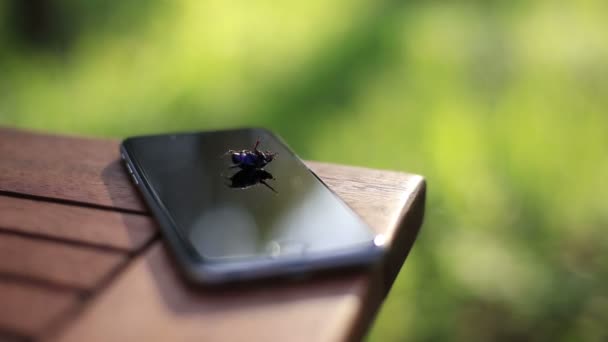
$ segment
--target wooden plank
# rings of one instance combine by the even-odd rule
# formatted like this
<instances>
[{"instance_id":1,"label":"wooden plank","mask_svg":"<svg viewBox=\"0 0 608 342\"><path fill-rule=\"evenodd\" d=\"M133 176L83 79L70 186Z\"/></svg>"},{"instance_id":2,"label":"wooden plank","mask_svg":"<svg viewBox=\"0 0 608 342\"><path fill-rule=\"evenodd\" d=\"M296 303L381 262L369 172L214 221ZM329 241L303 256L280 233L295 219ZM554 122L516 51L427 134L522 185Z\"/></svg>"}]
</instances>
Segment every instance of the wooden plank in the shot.
<instances>
[{"instance_id":1,"label":"wooden plank","mask_svg":"<svg viewBox=\"0 0 608 342\"><path fill-rule=\"evenodd\" d=\"M92 308L80 316L59 340L66 341L277 341L313 341L332 340L343 337L345 321L353 320L364 293L370 289L369 278L364 274L358 274L277 285L259 286L248 288L208 291L189 286L176 273L175 268L161 243L157 244L144 258L140 258L105 292L94 302Z\"/></svg>"},{"instance_id":2,"label":"wooden plank","mask_svg":"<svg viewBox=\"0 0 608 342\"><path fill-rule=\"evenodd\" d=\"M392 247L388 250L384 266L384 291L388 292L401 267L414 243L423 220L426 191L426 184L423 177L399 172L313 162L307 162L310 168L331 188L355 210L376 232L385 234Z\"/></svg>"},{"instance_id":3,"label":"wooden plank","mask_svg":"<svg viewBox=\"0 0 608 342\"><path fill-rule=\"evenodd\" d=\"M110 341L133 340L159 341L176 340L285 341L328 341L357 339L361 337L378 307L396 271L403 261L414 240L402 236L415 236L420 224L421 215L411 215L415 211L421 212L423 207L424 182L421 177L397 173L385 173L366 169L334 166L324 164L310 163L314 170L368 222L378 231L387 235L392 250L400 250L399 254L390 252L383 266L376 269L345 274L337 271L335 277L316 278L301 282L259 285L234 289L212 290L186 285L163 246L158 244L130 265L106 291L99 295L83 314L55 339L62 341Z\"/></svg>"},{"instance_id":4,"label":"wooden plank","mask_svg":"<svg viewBox=\"0 0 608 342\"><path fill-rule=\"evenodd\" d=\"M373 271L343 274L288 284L269 284L235 290L213 291L187 286L175 271L175 267L162 245L158 244L136 259L88 306L84 313L55 336L58 340L168 340L199 339L328 340L356 339L361 336L406 257L420 227L424 206L425 181L419 176L309 162L309 166L377 231L386 234L390 243L390 250L382 266ZM119 162L117 141L69 138L0 128L0 192L42 198L67 203L145 213L146 209ZM104 250L38 240L12 234L0 234L0 273L50 282L64 286L91 290L126 257ZM21 231L20 234L63 234L54 229L49 232L40 227L38 231ZM35 222L29 222L26 229L35 229ZM84 218L80 216L73 220L78 223ZM14 213L13 219L19 221L18 214ZM108 225L116 225L109 218Z\"/></svg>"},{"instance_id":5,"label":"wooden plank","mask_svg":"<svg viewBox=\"0 0 608 342\"><path fill-rule=\"evenodd\" d=\"M57 136L45 134L33 134L29 132L4 128L0 128L0 155L2 159L0 166L0 191L4 191L91 204L100 206L146 212L146 208L139 199L139 195L131 183L120 162L117 141Z\"/></svg>"},{"instance_id":6,"label":"wooden plank","mask_svg":"<svg viewBox=\"0 0 608 342\"><path fill-rule=\"evenodd\" d=\"M153 237L156 232L156 226L152 219L146 216L49 202L4 196L0 196L0 230L6 230L71 241L131 251L138 250Z\"/></svg>"},{"instance_id":7,"label":"wooden plank","mask_svg":"<svg viewBox=\"0 0 608 342\"><path fill-rule=\"evenodd\" d=\"M126 254L91 248L72 245L45 240L4 233L0 233L0 275L30 279L36 281L85 290L90 290L94 288L117 267L126 260Z\"/></svg>"},{"instance_id":8,"label":"wooden plank","mask_svg":"<svg viewBox=\"0 0 608 342\"><path fill-rule=\"evenodd\" d=\"M391 239L395 229L387 229L387 227L395 227L399 224L400 216L409 210L411 203L416 197L424 181L422 177L393 171L377 170L366 168L307 161L306 163L312 171L316 173L324 182L350 206L378 233L390 234L386 238Z\"/></svg>"},{"instance_id":9,"label":"wooden plank","mask_svg":"<svg viewBox=\"0 0 608 342\"><path fill-rule=\"evenodd\" d=\"M3 161L0 165L0 190L59 199L69 200L96 205L143 212L148 211L121 164L119 156L119 141L81 138L51 135L4 128L0 127L0 153L3 157ZM344 197L356 197L358 203L369 211L384 209L375 205L377 198L385 198L383 188L406 186L417 183L419 176L409 175L409 183L404 185L399 182L394 183L395 178L403 177L403 173L352 167L345 167L332 170L336 165L314 162L306 162L312 170L331 185L340 185ZM383 227L385 223L391 223L394 217L383 216L384 222L373 222L378 226ZM365 186L368 190L369 200L365 202L359 191ZM398 198L398 202L391 204L393 206L402 206L404 198Z\"/></svg>"},{"instance_id":10,"label":"wooden plank","mask_svg":"<svg viewBox=\"0 0 608 342\"><path fill-rule=\"evenodd\" d=\"M0 282L0 331L8 331L28 337L36 336L42 333L46 330L61 317L74 308L80 303L77 292L73 291L66 291L36 286L28 283L8 281L5 279ZM0 340L4 340L1 335Z\"/></svg>"}]
</instances>

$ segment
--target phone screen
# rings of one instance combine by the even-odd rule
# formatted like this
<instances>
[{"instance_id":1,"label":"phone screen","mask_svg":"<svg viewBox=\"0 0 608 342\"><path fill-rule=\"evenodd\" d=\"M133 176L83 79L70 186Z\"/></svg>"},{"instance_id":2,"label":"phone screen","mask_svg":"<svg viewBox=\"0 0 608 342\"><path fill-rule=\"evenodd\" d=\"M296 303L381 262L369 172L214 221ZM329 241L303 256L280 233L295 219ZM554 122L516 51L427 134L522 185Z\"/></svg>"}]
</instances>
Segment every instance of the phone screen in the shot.
<instances>
[{"instance_id":1,"label":"phone screen","mask_svg":"<svg viewBox=\"0 0 608 342\"><path fill-rule=\"evenodd\" d=\"M125 145L133 162L137 165L149 188L173 224L178 234L201 258L210 259L262 257L321 252L350 248L373 241L374 236L371 230L354 212L333 193L279 140L266 130L258 129L236 130L187 134L140 137L127 139ZM248 150L254 153L256 141L260 141L257 149L267 156L274 153L274 158L266 164L251 156L241 158Z\"/></svg>"}]
</instances>

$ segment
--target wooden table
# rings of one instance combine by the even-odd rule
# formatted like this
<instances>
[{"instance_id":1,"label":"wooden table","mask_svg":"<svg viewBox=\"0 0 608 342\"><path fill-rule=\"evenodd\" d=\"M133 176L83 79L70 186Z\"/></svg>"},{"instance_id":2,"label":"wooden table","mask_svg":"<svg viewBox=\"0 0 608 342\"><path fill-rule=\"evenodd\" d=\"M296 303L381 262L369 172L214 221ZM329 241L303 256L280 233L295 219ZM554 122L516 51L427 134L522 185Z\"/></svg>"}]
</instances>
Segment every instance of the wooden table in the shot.
<instances>
[{"instance_id":1,"label":"wooden table","mask_svg":"<svg viewBox=\"0 0 608 342\"><path fill-rule=\"evenodd\" d=\"M184 283L164 245L155 225L119 160L118 141L57 136L0 128L0 340L117 341L327 341L360 339L365 333L412 246L422 221L425 201L425 184L422 177L403 173L308 162L309 166L377 231L386 234L391 244L390 251L382 264L373 270L344 272L288 282L268 282L252 286L214 290L198 288Z\"/></svg>"}]
</instances>

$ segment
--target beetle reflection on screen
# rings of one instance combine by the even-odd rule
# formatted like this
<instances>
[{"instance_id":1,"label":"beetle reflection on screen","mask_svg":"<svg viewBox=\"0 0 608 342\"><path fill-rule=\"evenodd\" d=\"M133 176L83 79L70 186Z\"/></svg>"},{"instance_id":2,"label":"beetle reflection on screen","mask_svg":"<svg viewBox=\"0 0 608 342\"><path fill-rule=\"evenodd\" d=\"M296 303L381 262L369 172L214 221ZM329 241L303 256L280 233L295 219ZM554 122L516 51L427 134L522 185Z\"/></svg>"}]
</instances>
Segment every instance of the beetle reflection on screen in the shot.
<instances>
[{"instance_id":1,"label":"beetle reflection on screen","mask_svg":"<svg viewBox=\"0 0 608 342\"><path fill-rule=\"evenodd\" d=\"M272 186L267 183L267 180L275 180L272 174L262 169L253 169L243 169L235 173L235 174L228 178L229 182L228 186L232 188L236 188L245 189L258 184L262 184L271 190L275 193L278 193Z\"/></svg>"}]
</instances>

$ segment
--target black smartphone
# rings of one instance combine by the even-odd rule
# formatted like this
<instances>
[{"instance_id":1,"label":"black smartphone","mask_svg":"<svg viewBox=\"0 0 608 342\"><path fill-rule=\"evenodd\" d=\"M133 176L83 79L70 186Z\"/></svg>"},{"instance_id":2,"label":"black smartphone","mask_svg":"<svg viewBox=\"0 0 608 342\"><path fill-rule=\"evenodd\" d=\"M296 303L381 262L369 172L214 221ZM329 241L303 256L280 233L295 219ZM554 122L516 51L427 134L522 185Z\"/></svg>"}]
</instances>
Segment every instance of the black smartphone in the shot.
<instances>
[{"instance_id":1,"label":"black smartphone","mask_svg":"<svg viewBox=\"0 0 608 342\"><path fill-rule=\"evenodd\" d=\"M376 236L369 226L316 176L287 146L282 140L268 130L256 128L239 129L205 132L133 137L124 140L121 146L121 154L128 170L158 222L163 234L186 275L197 283L218 284L260 278L294 275L340 267L371 265L384 255L383 236Z\"/></svg>"}]
</instances>

